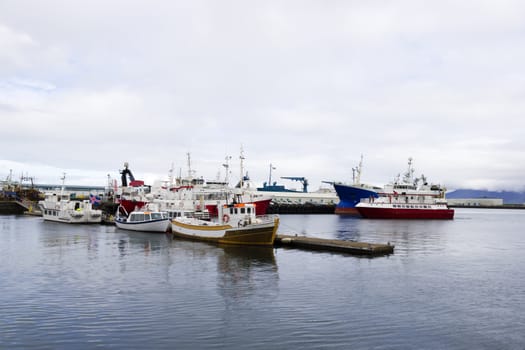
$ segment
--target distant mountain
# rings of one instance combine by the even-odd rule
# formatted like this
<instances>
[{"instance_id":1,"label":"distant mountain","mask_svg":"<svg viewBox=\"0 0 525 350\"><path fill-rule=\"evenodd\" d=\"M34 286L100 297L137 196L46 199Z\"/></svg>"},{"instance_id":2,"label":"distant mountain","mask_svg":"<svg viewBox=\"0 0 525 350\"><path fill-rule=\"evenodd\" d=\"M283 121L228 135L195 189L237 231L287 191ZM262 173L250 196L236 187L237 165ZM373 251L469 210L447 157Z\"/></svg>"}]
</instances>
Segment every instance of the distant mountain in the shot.
<instances>
[{"instance_id":1,"label":"distant mountain","mask_svg":"<svg viewBox=\"0 0 525 350\"><path fill-rule=\"evenodd\" d=\"M470 190L468 189L460 189L449 192L445 195L450 199L482 198L499 198L503 199L504 204L525 204L525 192L501 191Z\"/></svg>"}]
</instances>

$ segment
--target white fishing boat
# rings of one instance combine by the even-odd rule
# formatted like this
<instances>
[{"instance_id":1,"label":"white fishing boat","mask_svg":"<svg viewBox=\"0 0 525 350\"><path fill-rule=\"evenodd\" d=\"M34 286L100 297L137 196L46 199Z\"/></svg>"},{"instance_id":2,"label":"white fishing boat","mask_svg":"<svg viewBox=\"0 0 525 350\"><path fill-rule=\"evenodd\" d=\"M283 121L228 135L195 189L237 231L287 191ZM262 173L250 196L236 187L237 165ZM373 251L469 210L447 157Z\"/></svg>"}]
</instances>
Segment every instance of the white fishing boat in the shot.
<instances>
[{"instance_id":1,"label":"white fishing boat","mask_svg":"<svg viewBox=\"0 0 525 350\"><path fill-rule=\"evenodd\" d=\"M168 181L158 180L151 186L145 185L143 180L135 180L129 168L128 162L124 163L124 170L120 171L122 175L122 187L114 190L119 204L129 212L143 207L148 204L158 204L161 210L171 213L178 210L185 209L195 210L196 215L218 217L218 207L231 201L234 190L228 184L228 178L224 181L206 181L202 178L194 177L189 153L188 156L188 176L174 178L172 166ZM248 202L256 204L257 215L265 215L272 198L259 194L236 190L235 196L237 202Z\"/></svg>"},{"instance_id":2,"label":"white fishing boat","mask_svg":"<svg viewBox=\"0 0 525 350\"><path fill-rule=\"evenodd\" d=\"M151 211L146 208L145 210L139 209L127 214L124 207L120 206L115 219L115 223L118 228L132 231L151 232L168 232L170 228L170 220L166 212L154 210Z\"/></svg>"},{"instance_id":3,"label":"white fishing boat","mask_svg":"<svg viewBox=\"0 0 525 350\"><path fill-rule=\"evenodd\" d=\"M257 217L254 203L239 203L241 204L221 205L219 209L218 221L211 222L191 217L178 217L172 220L172 232L174 236L191 239L226 244L251 245L273 245L279 224L279 218L276 216L271 216Z\"/></svg>"},{"instance_id":4,"label":"white fishing boat","mask_svg":"<svg viewBox=\"0 0 525 350\"><path fill-rule=\"evenodd\" d=\"M71 199L71 193L64 191L64 184L59 192L46 192L44 200L37 202L41 211L44 220L49 221L77 224L85 224L100 223L102 219L102 210L94 209L90 200L75 200ZM63 179L63 183L65 179L65 173Z\"/></svg>"}]
</instances>

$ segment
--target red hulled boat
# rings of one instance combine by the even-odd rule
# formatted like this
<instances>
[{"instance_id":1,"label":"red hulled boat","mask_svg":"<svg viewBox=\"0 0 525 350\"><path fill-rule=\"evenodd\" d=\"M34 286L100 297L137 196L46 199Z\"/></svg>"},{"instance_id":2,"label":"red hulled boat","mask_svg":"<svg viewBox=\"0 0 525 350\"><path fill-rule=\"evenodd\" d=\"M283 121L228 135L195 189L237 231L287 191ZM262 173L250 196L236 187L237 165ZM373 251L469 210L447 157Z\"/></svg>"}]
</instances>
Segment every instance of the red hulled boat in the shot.
<instances>
[{"instance_id":1,"label":"red hulled boat","mask_svg":"<svg viewBox=\"0 0 525 350\"><path fill-rule=\"evenodd\" d=\"M454 215L454 210L449 208L445 196L445 191L440 185L428 184L424 176L414 179L413 175L414 171L412 167L412 159L409 157L408 169L402 181L398 179L392 183L384 187L382 191L378 192L378 198L371 197L367 199L363 199L355 206L361 217L375 219L453 219Z\"/></svg>"}]
</instances>

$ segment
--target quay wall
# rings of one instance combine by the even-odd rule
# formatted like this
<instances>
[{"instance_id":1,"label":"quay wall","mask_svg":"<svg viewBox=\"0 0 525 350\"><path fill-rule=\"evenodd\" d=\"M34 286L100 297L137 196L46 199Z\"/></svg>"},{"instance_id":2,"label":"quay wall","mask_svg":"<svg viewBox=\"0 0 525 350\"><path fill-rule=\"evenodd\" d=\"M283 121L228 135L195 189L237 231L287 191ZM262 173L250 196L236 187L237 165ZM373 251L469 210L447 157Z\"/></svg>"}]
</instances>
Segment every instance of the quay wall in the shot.
<instances>
[{"instance_id":1,"label":"quay wall","mask_svg":"<svg viewBox=\"0 0 525 350\"><path fill-rule=\"evenodd\" d=\"M16 215L23 214L26 209L16 201L0 201L0 214L11 215Z\"/></svg>"},{"instance_id":2,"label":"quay wall","mask_svg":"<svg viewBox=\"0 0 525 350\"><path fill-rule=\"evenodd\" d=\"M336 205L334 204L313 204L309 203L303 204L281 204L272 202L268 209L267 214L334 214Z\"/></svg>"}]
</instances>

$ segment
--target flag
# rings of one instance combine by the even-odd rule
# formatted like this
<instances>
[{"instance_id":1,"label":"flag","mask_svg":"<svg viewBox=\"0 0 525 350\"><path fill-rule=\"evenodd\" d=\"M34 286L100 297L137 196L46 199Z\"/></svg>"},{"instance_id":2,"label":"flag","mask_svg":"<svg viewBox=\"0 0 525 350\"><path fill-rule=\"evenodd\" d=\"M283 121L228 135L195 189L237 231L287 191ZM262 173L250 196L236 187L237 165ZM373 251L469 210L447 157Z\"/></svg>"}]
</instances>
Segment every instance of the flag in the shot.
<instances>
[{"instance_id":1,"label":"flag","mask_svg":"<svg viewBox=\"0 0 525 350\"><path fill-rule=\"evenodd\" d=\"M99 205L101 201L101 198L98 196L96 196L92 194L89 195L89 196L91 204L95 205Z\"/></svg>"}]
</instances>

